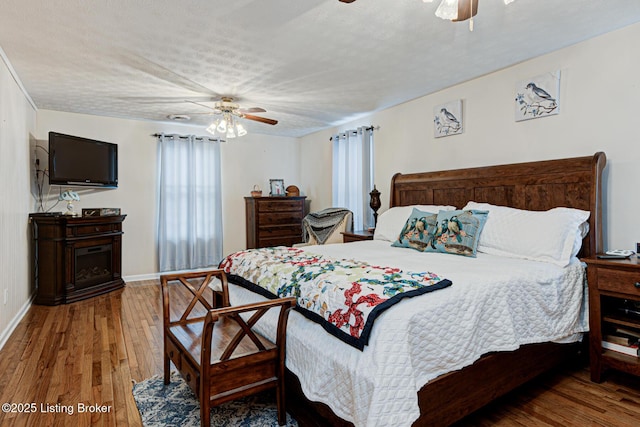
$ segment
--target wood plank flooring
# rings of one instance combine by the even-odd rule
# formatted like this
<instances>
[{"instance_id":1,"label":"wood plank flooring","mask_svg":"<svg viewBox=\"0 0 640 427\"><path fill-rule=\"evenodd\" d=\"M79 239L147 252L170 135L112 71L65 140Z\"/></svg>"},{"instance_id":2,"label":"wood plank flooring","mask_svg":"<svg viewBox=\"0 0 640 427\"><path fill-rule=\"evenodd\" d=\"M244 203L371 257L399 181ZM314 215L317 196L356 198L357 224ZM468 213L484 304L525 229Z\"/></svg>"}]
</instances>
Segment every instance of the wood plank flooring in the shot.
<instances>
[{"instance_id":1,"label":"wood plank flooring","mask_svg":"<svg viewBox=\"0 0 640 427\"><path fill-rule=\"evenodd\" d=\"M33 404L20 412L0 412L0 426L141 426L141 421L131 393L132 381L140 381L162 372L162 318L160 288L157 281L128 283L126 288L84 301L55 307L33 306L0 352L0 403ZM588 368L583 362L577 366L562 368L543 376L502 398L459 423L456 427L485 426L601 426L611 427L640 425L640 378L610 371L601 385L590 382ZM107 412L89 412L97 407Z\"/></svg>"}]
</instances>

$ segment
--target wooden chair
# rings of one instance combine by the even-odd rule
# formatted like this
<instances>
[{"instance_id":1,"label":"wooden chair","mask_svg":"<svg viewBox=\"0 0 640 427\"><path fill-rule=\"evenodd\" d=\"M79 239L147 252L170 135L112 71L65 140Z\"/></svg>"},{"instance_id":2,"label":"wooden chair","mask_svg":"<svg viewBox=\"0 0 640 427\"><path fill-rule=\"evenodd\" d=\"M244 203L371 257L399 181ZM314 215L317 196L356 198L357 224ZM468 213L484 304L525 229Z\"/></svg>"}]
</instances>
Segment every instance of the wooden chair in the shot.
<instances>
[{"instance_id":1,"label":"wooden chair","mask_svg":"<svg viewBox=\"0 0 640 427\"><path fill-rule=\"evenodd\" d=\"M284 380L285 360L286 326L290 309L295 305L295 298L284 298L233 307L229 306L227 280L222 270L162 275L161 282L163 301L164 335L164 382L169 385L171 360L200 400L201 426L210 426L210 407L269 389L276 388L278 423L284 425L286 421ZM252 329L269 309L279 310L275 344ZM209 285L217 278L221 289L213 291Z\"/></svg>"}]
</instances>

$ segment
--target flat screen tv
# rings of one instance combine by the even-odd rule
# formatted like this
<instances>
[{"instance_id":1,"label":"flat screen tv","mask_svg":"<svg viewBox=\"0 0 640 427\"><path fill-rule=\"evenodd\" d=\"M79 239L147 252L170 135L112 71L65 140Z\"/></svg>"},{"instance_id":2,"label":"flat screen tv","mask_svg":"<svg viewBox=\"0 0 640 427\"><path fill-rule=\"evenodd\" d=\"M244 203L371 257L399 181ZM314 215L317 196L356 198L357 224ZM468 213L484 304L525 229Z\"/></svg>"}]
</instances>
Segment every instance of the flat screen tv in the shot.
<instances>
[{"instance_id":1,"label":"flat screen tv","mask_svg":"<svg viewBox=\"0 0 640 427\"><path fill-rule=\"evenodd\" d=\"M75 185L99 187L118 187L118 167L117 144L105 142L53 132L49 132L49 185Z\"/></svg>"}]
</instances>

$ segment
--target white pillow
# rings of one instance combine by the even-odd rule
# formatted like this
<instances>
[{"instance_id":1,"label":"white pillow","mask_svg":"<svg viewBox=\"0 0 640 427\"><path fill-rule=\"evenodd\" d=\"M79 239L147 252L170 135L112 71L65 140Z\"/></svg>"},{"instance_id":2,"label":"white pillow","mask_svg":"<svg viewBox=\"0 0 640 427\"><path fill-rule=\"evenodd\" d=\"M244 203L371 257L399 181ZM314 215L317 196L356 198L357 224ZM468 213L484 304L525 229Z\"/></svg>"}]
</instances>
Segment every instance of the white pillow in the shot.
<instances>
[{"instance_id":1,"label":"white pillow","mask_svg":"<svg viewBox=\"0 0 640 427\"><path fill-rule=\"evenodd\" d=\"M490 254L548 262L564 267L575 257L580 249L582 240L588 231L588 219L591 212L570 208L560 207L545 211L530 211L483 203L469 202L463 209L475 209L488 210L489 214L479 240L478 251Z\"/></svg>"},{"instance_id":2,"label":"white pillow","mask_svg":"<svg viewBox=\"0 0 640 427\"><path fill-rule=\"evenodd\" d=\"M408 218L411 214L414 208L424 212L434 213L437 214L440 210L449 211L457 209L453 206L427 205L413 205L409 206L400 206L391 208L379 215L374 235L374 240L384 240L392 242L396 240L400 232L403 228Z\"/></svg>"}]
</instances>

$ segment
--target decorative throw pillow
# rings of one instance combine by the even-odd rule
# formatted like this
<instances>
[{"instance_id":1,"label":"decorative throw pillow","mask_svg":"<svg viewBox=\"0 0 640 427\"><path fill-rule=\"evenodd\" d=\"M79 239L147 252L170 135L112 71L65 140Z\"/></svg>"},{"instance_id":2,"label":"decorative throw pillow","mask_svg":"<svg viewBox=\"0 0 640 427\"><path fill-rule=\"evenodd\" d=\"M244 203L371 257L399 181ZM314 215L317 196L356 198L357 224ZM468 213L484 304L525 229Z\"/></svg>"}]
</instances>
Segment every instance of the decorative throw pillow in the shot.
<instances>
[{"instance_id":1,"label":"decorative throw pillow","mask_svg":"<svg viewBox=\"0 0 640 427\"><path fill-rule=\"evenodd\" d=\"M430 252L440 252L475 257L480 236L488 215L488 211L476 210L456 210L454 211L440 211L436 217L437 224L434 234L425 251Z\"/></svg>"},{"instance_id":2,"label":"decorative throw pillow","mask_svg":"<svg viewBox=\"0 0 640 427\"><path fill-rule=\"evenodd\" d=\"M588 220L590 212L573 208L559 207L544 211L535 211L525 210L485 203L469 202L465 208L489 210L490 214L479 243L478 250L483 253L552 263L562 267L568 265L572 258L576 256L581 247L582 241L588 231Z\"/></svg>"},{"instance_id":3,"label":"decorative throw pillow","mask_svg":"<svg viewBox=\"0 0 640 427\"><path fill-rule=\"evenodd\" d=\"M412 205L410 206L401 206L393 207L385 211L379 216L374 234L374 240L384 240L393 242L398 238L398 233L402 228L407 220L413 209L416 208L424 212L436 214L441 210L455 210L455 206L433 205Z\"/></svg>"},{"instance_id":4,"label":"decorative throw pillow","mask_svg":"<svg viewBox=\"0 0 640 427\"><path fill-rule=\"evenodd\" d=\"M436 225L437 214L426 212L413 208L412 212L399 233L396 239L391 246L412 248L421 251L423 251L432 239L435 231Z\"/></svg>"}]
</instances>

